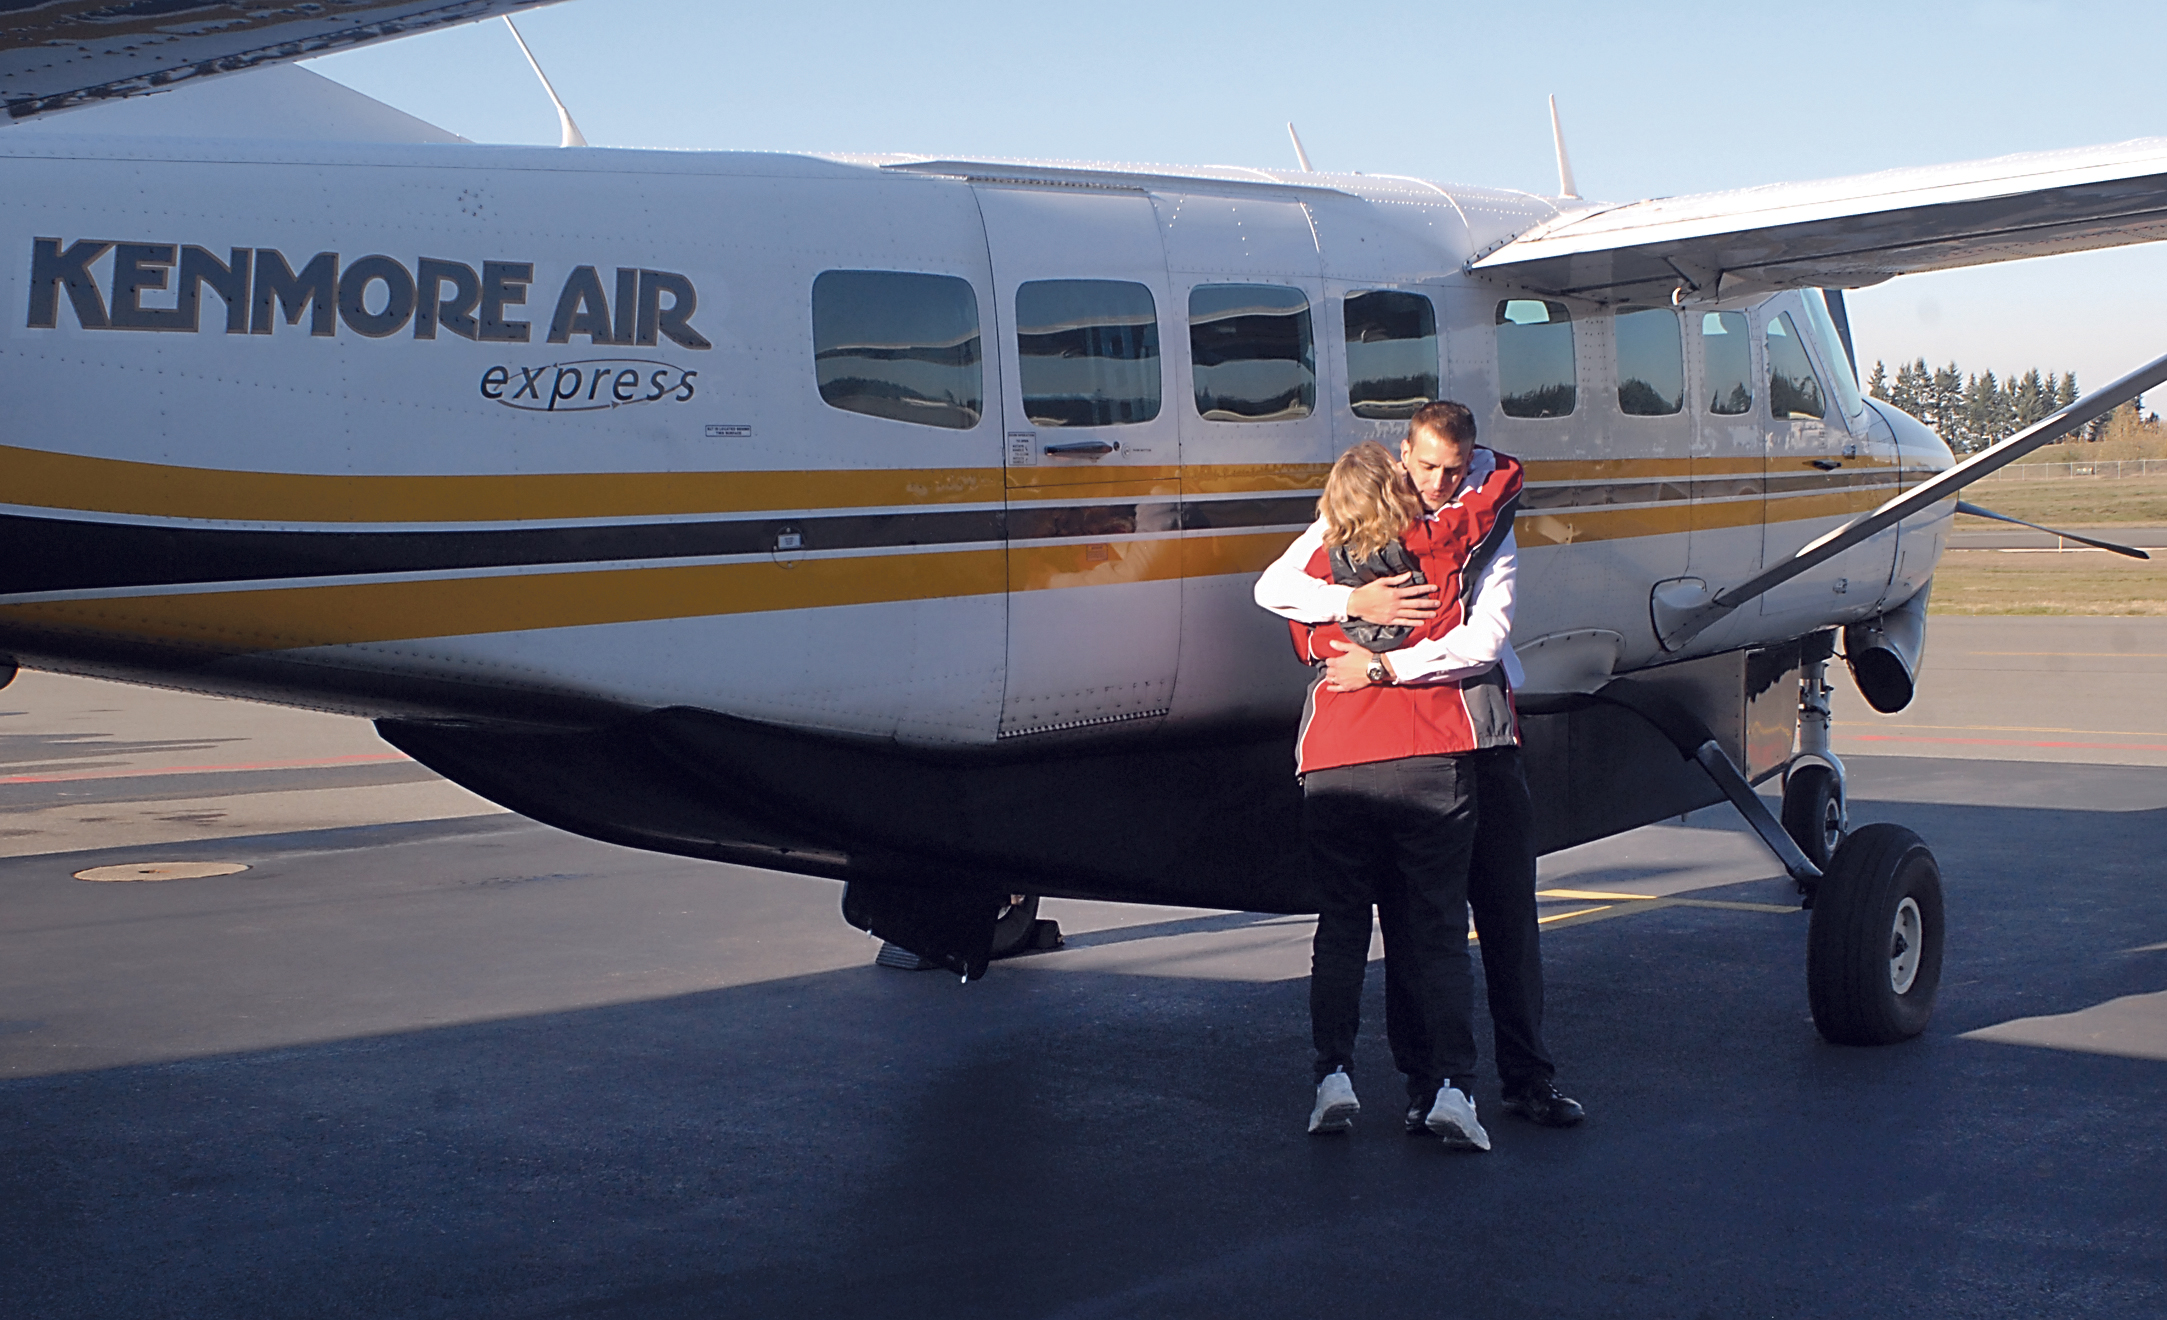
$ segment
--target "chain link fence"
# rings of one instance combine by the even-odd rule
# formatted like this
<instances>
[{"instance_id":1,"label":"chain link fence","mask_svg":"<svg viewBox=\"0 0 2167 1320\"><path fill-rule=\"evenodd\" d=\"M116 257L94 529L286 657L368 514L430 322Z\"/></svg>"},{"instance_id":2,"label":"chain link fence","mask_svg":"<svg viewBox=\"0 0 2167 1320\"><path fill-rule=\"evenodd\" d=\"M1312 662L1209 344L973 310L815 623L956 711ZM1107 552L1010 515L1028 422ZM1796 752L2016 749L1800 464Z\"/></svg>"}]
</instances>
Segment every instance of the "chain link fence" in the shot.
<instances>
[{"instance_id":1,"label":"chain link fence","mask_svg":"<svg viewBox=\"0 0 2167 1320\"><path fill-rule=\"evenodd\" d=\"M2142 459L2056 463L2046 462L2012 464L1982 479L1980 485L2004 482L2043 481L2084 478L2115 479L2148 476L2167 476L2167 459Z\"/></svg>"}]
</instances>

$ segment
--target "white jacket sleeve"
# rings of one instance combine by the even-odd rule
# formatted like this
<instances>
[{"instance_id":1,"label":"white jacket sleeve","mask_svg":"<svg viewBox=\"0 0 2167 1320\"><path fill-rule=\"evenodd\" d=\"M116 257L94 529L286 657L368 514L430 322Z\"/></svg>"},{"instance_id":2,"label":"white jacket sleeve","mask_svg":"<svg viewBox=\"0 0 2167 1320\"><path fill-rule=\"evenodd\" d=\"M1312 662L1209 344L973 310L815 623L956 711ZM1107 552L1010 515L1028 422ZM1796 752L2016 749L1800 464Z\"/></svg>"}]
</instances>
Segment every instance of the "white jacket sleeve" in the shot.
<instances>
[{"instance_id":1,"label":"white jacket sleeve","mask_svg":"<svg viewBox=\"0 0 2167 1320\"><path fill-rule=\"evenodd\" d=\"M1509 533L1478 581L1463 622L1439 638L1415 643L1389 654L1389 663L1398 681L1407 683L1463 680L1478 675L1497 663L1505 665L1507 678L1516 688L1523 679L1509 642L1514 612L1517 550L1515 538Z\"/></svg>"},{"instance_id":2,"label":"white jacket sleeve","mask_svg":"<svg viewBox=\"0 0 2167 1320\"><path fill-rule=\"evenodd\" d=\"M1320 580L1307 571L1308 562L1322 545L1326 524L1320 519L1293 541L1282 555L1262 573L1254 588L1253 598L1260 607L1284 618L1307 623L1345 622L1347 604L1352 588Z\"/></svg>"}]
</instances>

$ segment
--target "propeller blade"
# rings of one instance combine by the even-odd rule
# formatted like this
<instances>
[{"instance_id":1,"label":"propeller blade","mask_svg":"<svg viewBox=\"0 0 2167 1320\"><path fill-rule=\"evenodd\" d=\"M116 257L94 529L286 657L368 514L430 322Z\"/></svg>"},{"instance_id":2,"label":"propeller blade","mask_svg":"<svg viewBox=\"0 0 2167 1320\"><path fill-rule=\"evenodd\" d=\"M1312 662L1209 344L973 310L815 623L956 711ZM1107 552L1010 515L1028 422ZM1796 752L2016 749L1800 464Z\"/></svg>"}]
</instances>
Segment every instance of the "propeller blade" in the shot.
<instances>
[{"instance_id":1,"label":"propeller blade","mask_svg":"<svg viewBox=\"0 0 2167 1320\"><path fill-rule=\"evenodd\" d=\"M2150 556L2146 551L2036 524L1960 500L1956 506L1959 513L2011 523L2110 552L2141 560L2149 560Z\"/></svg>"},{"instance_id":2,"label":"propeller blade","mask_svg":"<svg viewBox=\"0 0 2167 1320\"><path fill-rule=\"evenodd\" d=\"M1660 639L1666 650L1675 650L1745 603L1833 558L1908 517L1930 507L2019 458L2111 412L2116 407L2167 380L2167 356L2162 356L2109 384L2082 397L2045 418L1807 544L1787 560L1734 587L1715 594L1706 604L1668 614L1661 622Z\"/></svg>"}]
</instances>

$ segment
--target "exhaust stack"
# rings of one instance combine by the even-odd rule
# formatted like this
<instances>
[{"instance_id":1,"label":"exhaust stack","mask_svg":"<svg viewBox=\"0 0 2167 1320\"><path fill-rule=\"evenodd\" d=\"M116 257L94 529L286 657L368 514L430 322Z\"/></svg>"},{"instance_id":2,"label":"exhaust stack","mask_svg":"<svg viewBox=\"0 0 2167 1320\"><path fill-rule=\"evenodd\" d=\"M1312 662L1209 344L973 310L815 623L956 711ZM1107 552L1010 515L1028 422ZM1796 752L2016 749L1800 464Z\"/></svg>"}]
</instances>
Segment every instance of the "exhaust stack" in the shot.
<instances>
[{"instance_id":1,"label":"exhaust stack","mask_svg":"<svg viewBox=\"0 0 2167 1320\"><path fill-rule=\"evenodd\" d=\"M1858 690L1872 708L1882 714L1898 713L1912 702L1923 661L1927 606L1932 584L1928 584L1901 606L1875 618L1844 628L1844 656Z\"/></svg>"}]
</instances>

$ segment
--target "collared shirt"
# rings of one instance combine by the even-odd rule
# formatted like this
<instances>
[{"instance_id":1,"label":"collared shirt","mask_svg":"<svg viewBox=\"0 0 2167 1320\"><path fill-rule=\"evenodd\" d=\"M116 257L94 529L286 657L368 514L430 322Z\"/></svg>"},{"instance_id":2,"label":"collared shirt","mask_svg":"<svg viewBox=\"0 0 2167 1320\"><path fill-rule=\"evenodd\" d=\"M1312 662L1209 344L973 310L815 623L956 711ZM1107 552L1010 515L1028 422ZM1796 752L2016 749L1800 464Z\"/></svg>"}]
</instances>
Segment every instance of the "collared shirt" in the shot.
<instances>
[{"instance_id":1,"label":"collared shirt","mask_svg":"<svg viewBox=\"0 0 2167 1320\"><path fill-rule=\"evenodd\" d=\"M1500 664L1507 681L1516 691L1524 681L1524 672L1509 640L1515 608L1516 541L1509 532L1477 583L1464 620L1441 637L1415 642L1389 653L1389 665L1400 683L1454 682L1477 676ZM1340 623L1348 621L1347 602L1354 588L1320 580L1308 572L1308 565L1322 546L1326 525L1321 518L1301 535L1260 577L1253 591L1257 605L1284 618L1304 623ZM1464 491L1479 490L1496 468L1491 451L1477 446L1469 471L1448 505L1458 503Z\"/></svg>"}]
</instances>

